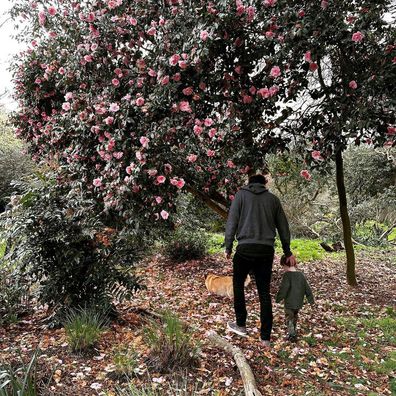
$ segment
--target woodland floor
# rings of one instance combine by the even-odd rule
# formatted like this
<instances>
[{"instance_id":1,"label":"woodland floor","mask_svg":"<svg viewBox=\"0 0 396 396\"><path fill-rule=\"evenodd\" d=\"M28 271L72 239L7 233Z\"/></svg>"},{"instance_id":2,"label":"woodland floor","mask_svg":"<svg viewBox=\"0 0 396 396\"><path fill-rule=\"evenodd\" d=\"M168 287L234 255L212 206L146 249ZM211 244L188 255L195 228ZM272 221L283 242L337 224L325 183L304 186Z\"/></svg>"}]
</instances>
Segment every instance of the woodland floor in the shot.
<instances>
[{"instance_id":1,"label":"woodland floor","mask_svg":"<svg viewBox=\"0 0 396 396\"><path fill-rule=\"evenodd\" d=\"M226 321L233 319L232 300L208 294L203 281L208 273L231 274L231 264L215 254L203 260L177 264L168 262L160 256L155 256L138 269L148 289L137 294L131 303L119 305L120 320L112 324L104 334L95 352L90 356L72 355L69 350L63 329L49 330L42 324L46 313L39 309L16 324L0 329L0 360L17 363L20 355L26 362L38 346L42 350L38 362L38 375L50 384L50 395L116 395L115 388L124 386L121 380L113 375L113 351L122 345L135 348L143 361L149 350L142 337L144 322L134 309L141 308L158 312L168 309L178 314L183 321L200 329L195 336L202 341L200 367L186 373L190 383L197 387L201 395L243 395L243 388L239 373L231 357L208 343L205 335L208 330L214 330L242 349L252 368L262 395L396 395L396 274L395 251L363 251L358 253L358 275L359 287L352 289L346 285L343 258L339 255L300 265L311 285L316 301L314 307L304 306L299 317L300 337L297 344L291 344L285 340L283 305L274 304L273 348L269 351L263 350L258 341L259 315L258 301L254 281L248 286L247 293L249 338L243 339L225 332ZM146 373L131 380L139 387L146 383L154 384L158 389L167 389L168 383L175 377L152 372ZM281 270L275 261L271 291L275 294L280 282Z\"/></svg>"}]
</instances>

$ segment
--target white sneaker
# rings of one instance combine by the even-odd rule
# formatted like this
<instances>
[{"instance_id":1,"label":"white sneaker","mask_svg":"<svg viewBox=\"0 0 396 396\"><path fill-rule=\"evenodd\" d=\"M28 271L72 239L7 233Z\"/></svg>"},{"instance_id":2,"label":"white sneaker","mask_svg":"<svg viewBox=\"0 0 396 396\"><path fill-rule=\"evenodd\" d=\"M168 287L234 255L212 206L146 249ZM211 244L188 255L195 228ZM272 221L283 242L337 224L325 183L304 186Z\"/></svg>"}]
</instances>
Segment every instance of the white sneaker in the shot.
<instances>
[{"instance_id":1,"label":"white sneaker","mask_svg":"<svg viewBox=\"0 0 396 396\"><path fill-rule=\"evenodd\" d=\"M228 322L227 325L227 329L243 337L247 337L247 332L246 327L239 326L234 322Z\"/></svg>"}]
</instances>

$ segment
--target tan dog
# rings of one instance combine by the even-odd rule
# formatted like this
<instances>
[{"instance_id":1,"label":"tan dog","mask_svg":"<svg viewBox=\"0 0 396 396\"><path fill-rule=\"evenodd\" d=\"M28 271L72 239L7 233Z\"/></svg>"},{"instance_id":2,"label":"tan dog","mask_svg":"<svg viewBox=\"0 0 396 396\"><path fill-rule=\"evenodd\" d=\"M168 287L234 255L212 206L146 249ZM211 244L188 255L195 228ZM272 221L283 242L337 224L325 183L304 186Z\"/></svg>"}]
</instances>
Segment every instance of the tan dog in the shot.
<instances>
[{"instance_id":1,"label":"tan dog","mask_svg":"<svg viewBox=\"0 0 396 396\"><path fill-rule=\"evenodd\" d=\"M210 292L220 296L225 296L231 298L233 297L233 281L232 276L221 276L210 274L206 278L205 283L207 290ZM249 275L248 275L245 281L245 287L250 283L251 279Z\"/></svg>"}]
</instances>

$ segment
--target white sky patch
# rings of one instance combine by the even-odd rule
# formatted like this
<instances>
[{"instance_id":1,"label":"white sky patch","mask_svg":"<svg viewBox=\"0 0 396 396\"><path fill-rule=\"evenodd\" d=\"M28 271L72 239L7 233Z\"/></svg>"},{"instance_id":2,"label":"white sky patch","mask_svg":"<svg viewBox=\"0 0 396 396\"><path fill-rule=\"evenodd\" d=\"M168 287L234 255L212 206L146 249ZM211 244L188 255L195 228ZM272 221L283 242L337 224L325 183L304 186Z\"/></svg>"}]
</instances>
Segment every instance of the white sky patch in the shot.
<instances>
[{"instance_id":1,"label":"white sky patch","mask_svg":"<svg viewBox=\"0 0 396 396\"><path fill-rule=\"evenodd\" d=\"M0 105L4 107L8 111L16 109L16 104L11 97L11 95L13 88L11 81L12 75L8 68L13 56L14 55L21 51L22 47L16 40L11 37L14 32L13 23L6 12L12 7L12 0L0 0L0 67L0 93L1 97L0 101ZM6 92L5 96L1 95Z\"/></svg>"}]
</instances>

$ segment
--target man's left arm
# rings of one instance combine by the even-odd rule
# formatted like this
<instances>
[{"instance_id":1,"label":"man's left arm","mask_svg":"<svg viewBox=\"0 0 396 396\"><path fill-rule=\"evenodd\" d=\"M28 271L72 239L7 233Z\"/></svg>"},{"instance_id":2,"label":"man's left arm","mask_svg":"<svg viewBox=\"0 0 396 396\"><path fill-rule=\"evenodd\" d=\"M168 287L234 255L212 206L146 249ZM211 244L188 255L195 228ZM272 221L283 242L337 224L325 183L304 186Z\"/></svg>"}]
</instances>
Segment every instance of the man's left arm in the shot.
<instances>
[{"instance_id":1,"label":"man's left arm","mask_svg":"<svg viewBox=\"0 0 396 396\"><path fill-rule=\"evenodd\" d=\"M236 232L238 225L240 216L241 206L241 198L239 193L237 193L232 203L229 211L226 225L225 236L225 252L228 259L229 257L230 259Z\"/></svg>"},{"instance_id":2,"label":"man's left arm","mask_svg":"<svg viewBox=\"0 0 396 396\"><path fill-rule=\"evenodd\" d=\"M278 205L276 215L276 225L282 245L283 252L287 258L291 257L293 255L290 249L290 241L291 237L290 232L288 221L280 201L278 199Z\"/></svg>"}]
</instances>

